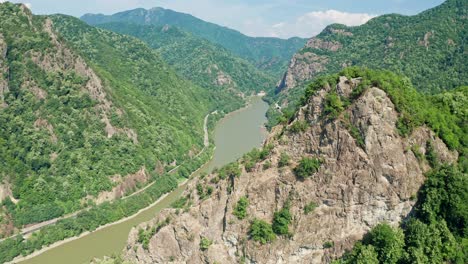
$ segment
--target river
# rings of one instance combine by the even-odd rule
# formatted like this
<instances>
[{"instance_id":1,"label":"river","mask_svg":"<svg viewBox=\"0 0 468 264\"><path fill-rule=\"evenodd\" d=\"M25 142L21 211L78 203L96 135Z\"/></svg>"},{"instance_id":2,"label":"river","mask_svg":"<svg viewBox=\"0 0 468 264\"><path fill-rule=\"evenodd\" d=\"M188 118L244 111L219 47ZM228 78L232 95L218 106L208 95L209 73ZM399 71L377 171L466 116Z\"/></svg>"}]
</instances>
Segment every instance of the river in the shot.
<instances>
[{"instance_id":1,"label":"river","mask_svg":"<svg viewBox=\"0 0 468 264\"><path fill-rule=\"evenodd\" d=\"M148 221L154 217L160 210L167 207L179 197L184 190L185 184L176 189L155 205L141 212L135 217L121 223L104 228L77 239L61 245L32 258L21 262L23 264L78 264L87 263L95 257L100 258L104 256L109 256L114 253L119 254L125 246L128 235L131 228L143 222ZM214 133L214 139L216 147L214 154L213 159L202 168L199 172L208 172L216 167L220 167L230 162L234 161L255 147L259 147L265 138L267 133L263 126L266 121L265 114L269 106L258 97L251 97L250 103L247 107L229 114L217 123Z\"/></svg>"}]
</instances>

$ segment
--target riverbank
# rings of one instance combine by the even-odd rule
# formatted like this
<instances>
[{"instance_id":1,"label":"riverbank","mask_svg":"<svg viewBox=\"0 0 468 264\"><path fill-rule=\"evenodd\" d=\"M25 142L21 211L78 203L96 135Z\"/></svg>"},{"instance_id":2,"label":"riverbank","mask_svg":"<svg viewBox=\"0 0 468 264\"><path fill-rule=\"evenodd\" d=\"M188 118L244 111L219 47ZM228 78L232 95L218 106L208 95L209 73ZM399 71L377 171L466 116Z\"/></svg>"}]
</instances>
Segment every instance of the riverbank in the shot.
<instances>
[{"instance_id":1,"label":"riverbank","mask_svg":"<svg viewBox=\"0 0 468 264\"><path fill-rule=\"evenodd\" d=\"M19 233L12 236L0 239L0 243L8 239L13 238L19 235L23 236L24 238L28 238L31 234L38 231L47 226L53 225L59 221L70 218L75 217L80 213L91 209L93 207L87 207L89 208L84 208L72 213L59 217L25 227ZM218 111L214 111L214 112L207 114L204 119L203 129L204 133L204 145L203 149L192 158L194 159L198 158L202 154L203 154L207 147L209 147L208 117L212 114L214 114ZM156 181L154 181L149 184L133 193L123 197L119 200L124 200L141 193L156 183ZM179 165L174 168L168 171L167 173L171 173L177 170L181 165Z\"/></svg>"},{"instance_id":2,"label":"riverbank","mask_svg":"<svg viewBox=\"0 0 468 264\"><path fill-rule=\"evenodd\" d=\"M119 253L125 245L131 228L143 222L151 220L162 209L168 207L174 202L178 200L187 181L183 181L179 186L184 186L174 189L162 198L158 198L158 203L152 201L153 206L147 206L145 210L140 210L136 213L114 223L110 223L103 227L89 233L53 243L49 246L38 251L34 254L23 258L19 257L15 259L14 263L21 261L25 264L39 263L56 264L62 263L79 264L87 262L96 257L101 258L106 255L110 256L115 253ZM261 146L264 136L259 128L266 121L265 114L268 106L257 97L249 101L246 107L226 115L220 120L221 116L209 120L208 124L210 136L210 145L214 141L213 147L208 148L210 152L206 152L199 160L207 161L209 153L211 159L202 166L197 166L197 169L190 174L189 178L197 177L198 174L226 164L235 160L253 148ZM129 200L140 202L146 195L135 198ZM215 127L211 127L211 120L217 120Z\"/></svg>"},{"instance_id":3,"label":"riverbank","mask_svg":"<svg viewBox=\"0 0 468 264\"><path fill-rule=\"evenodd\" d=\"M141 209L134 214L128 217L123 218L115 222L110 223L99 227L93 231L87 231L77 236L68 238L54 243L48 246L29 255L23 257L18 257L9 262L5 262L8 264L12 264L22 262L33 258L53 249L73 241L84 237L106 228L117 225L126 221L136 218L140 214L148 210L162 202L166 198L172 193L170 192L164 194L157 200L153 203L146 207ZM201 170L213 159L213 154L209 160L200 167L195 171L191 173L190 178L186 179L179 183L177 189L182 188L187 184L189 180L193 179L193 176ZM216 148L214 146L213 150Z\"/></svg>"},{"instance_id":4,"label":"riverbank","mask_svg":"<svg viewBox=\"0 0 468 264\"><path fill-rule=\"evenodd\" d=\"M52 249L81 238L108 227L116 225L134 218L139 214L147 210L156 205L166 198L170 193L165 193L156 201L147 207L143 208L133 215L119 220L115 222L104 225L99 227L93 231L87 231L83 233L78 236L68 238L64 240L59 241L33 253L29 255L22 257L18 257L14 259L10 262L5 262L8 264L18 263L32 258L42 254ZM187 179L180 183L178 187L182 187L187 183L189 179Z\"/></svg>"}]
</instances>

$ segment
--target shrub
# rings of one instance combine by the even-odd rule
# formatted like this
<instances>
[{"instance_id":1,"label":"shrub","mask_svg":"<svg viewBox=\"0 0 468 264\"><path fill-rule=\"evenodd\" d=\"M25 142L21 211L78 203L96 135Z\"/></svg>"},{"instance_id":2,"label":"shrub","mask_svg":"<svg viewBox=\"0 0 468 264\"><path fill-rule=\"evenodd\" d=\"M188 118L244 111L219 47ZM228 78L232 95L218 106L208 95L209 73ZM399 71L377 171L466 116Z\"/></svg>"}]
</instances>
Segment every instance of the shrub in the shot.
<instances>
[{"instance_id":1,"label":"shrub","mask_svg":"<svg viewBox=\"0 0 468 264\"><path fill-rule=\"evenodd\" d=\"M249 204L249 201L247 197L244 196L240 198L236 205L234 209L233 214L240 220L244 219L247 215L247 208Z\"/></svg>"},{"instance_id":2,"label":"shrub","mask_svg":"<svg viewBox=\"0 0 468 264\"><path fill-rule=\"evenodd\" d=\"M227 177L231 178L233 177L237 177L241 175L241 170L239 166L238 162L233 162L226 165L219 170L218 174L221 180L222 179L226 179Z\"/></svg>"},{"instance_id":3,"label":"shrub","mask_svg":"<svg viewBox=\"0 0 468 264\"><path fill-rule=\"evenodd\" d=\"M317 159L307 158L309 157L306 157L302 158L299 164L294 170L295 173L297 177L301 179L305 179L309 177L316 172L317 172L321 164L321 161Z\"/></svg>"},{"instance_id":4,"label":"shrub","mask_svg":"<svg viewBox=\"0 0 468 264\"><path fill-rule=\"evenodd\" d=\"M334 264L379 264L378 256L377 253L372 245L364 245L360 242L357 242L354 247L352 251L346 254L345 255L341 261L334 262Z\"/></svg>"},{"instance_id":5,"label":"shrub","mask_svg":"<svg viewBox=\"0 0 468 264\"><path fill-rule=\"evenodd\" d=\"M301 121L299 120L295 122L290 126L290 131L294 133L298 133L306 131L306 130L309 126L307 122L305 121Z\"/></svg>"},{"instance_id":6,"label":"shrub","mask_svg":"<svg viewBox=\"0 0 468 264\"><path fill-rule=\"evenodd\" d=\"M247 160L246 162L245 160L244 166L246 170L246 171L250 172L253 171L253 167L254 168L256 164L257 163L252 160Z\"/></svg>"},{"instance_id":7,"label":"shrub","mask_svg":"<svg viewBox=\"0 0 468 264\"><path fill-rule=\"evenodd\" d=\"M270 154L271 150L273 149L273 145L269 144L264 147L264 148L260 150L256 148L244 155L243 160L245 168L248 171L252 171L252 170L258 162L265 160Z\"/></svg>"},{"instance_id":8,"label":"shrub","mask_svg":"<svg viewBox=\"0 0 468 264\"><path fill-rule=\"evenodd\" d=\"M365 141L358 128L350 122L348 121L347 125L346 125L351 135L356 141L357 145L363 149L365 148Z\"/></svg>"},{"instance_id":9,"label":"shrub","mask_svg":"<svg viewBox=\"0 0 468 264\"><path fill-rule=\"evenodd\" d=\"M255 241L259 242L262 244L266 244L272 242L276 237L276 236L272 229L272 226L266 222L262 220L255 219L252 223L250 229L249 233L251 238Z\"/></svg>"},{"instance_id":10,"label":"shrub","mask_svg":"<svg viewBox=\"0 0 468 264\"><path fill-rule=\"evenodd\" d=\"M327 95L325 99L324 106L324 115L327 115L330 119L334 119L338 117L340 113L344 110L344 104L337 93L334 91L330 91Z\"/></svg>"},{"instance_id":11,"label":"shrub","mask_svg":"<svg viewBox=\"0 0 468 264\"><path fill-rule=\"evenodd\" d=\"M334 246L334 242L332 241L328 241L323 244L323 248L328 249L328 248L332 248Z\"/></svg>"},{"instance_id":12,"label":"shrub","mask_svg":"<svg viewBox=\"0 0 468 264\"><path fill-rule=\"evenodd\" d=\"M420 146L416 144L411 147L411 150L415 156L418 160L418 161L422 162L424 160L424 156L422 152L420 150Z\"/></svg>"},{"instance_id":13,"label":"shrub","mask_svg":"<svg viewBox=\"0 0 468 264\"><path fill-rule=\"evenodd\" d=\"M202 237L200 241L200 249L203 251L207 250L212 244L214 242L204 237Z\"/></svg>"},{"instance_id":14,"label":"shrub","mask_svg":"<svg viewBox=\"0 0 468 264\"><path fill-rule=\"evenodd\" d=\"M272 228L275 233L279 235L285 235L289 234L289 224L291 223L292 217L289 208L289 206L285 206L284 208L279 211L274 213L273 223L272 224Z\"/></svg>"},{"instance_id":15,"label":"shrub","mask_svg":"<svg viewBox=\"0 0 468 264\"><path fill-rule=\"evenodd\" d=\"M426 144L426 150L425 157L428 162L429 163L431 167L435 167L438 163L438 159L437 154L431 142L429 141L427 141Z\"/></svg>"},{"instance_id":16,"label":"shrub","mask_svg":"<svg viewBox=\"0 0 468 264\"><path fill-rule=\"evenodd\" d=\"M202 184L201 183L197 183L196 187L197 191L197 193L201 198L204 194L204 189Z\"/></svg>"},{"instance_id":17,"label":"shrub","mask_svg":"<svg viewBox=\"0 0 468 264\"><path fill-rule=\"evenodd\" d=\"M308 203L304 208L304 212L305 214L309 214L309 213L313 212L318 205L314 202L312 201Z\"/></svg>"},{"instance_id":18,"label":"shrub","mask_svg":"<svg viewBox=\"0 0 468 264\"><path fill-rule=\"evenodd\" d=\"M186 206L184 205L186 205L188 201L188 197L180 197L178 200L174 201L171 205L172 208L180 209L184 207Z\"/></svg>"},{"instance_id":19,"label":"shrub","mask_svg":"<svg viewBox=\"0 0 468 264\"><path fill-rule=\"evenodd\" d=\"M278 167L283 167L289 165L290 159L289 155L287 153L283 152L280 154L280 158L278 162Z\"/></svg>"}]
</instances>

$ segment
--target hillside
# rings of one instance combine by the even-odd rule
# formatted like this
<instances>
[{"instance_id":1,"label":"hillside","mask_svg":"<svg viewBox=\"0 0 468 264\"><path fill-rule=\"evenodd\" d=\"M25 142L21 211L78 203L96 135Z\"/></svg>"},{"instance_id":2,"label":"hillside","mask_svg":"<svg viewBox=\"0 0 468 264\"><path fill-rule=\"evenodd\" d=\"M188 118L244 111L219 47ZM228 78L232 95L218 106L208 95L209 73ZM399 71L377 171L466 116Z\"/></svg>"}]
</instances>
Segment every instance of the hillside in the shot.
<instances>
[{"instance_id":1,"label":"hillside","mask_svg":"<svg viewBox=\"0 0 468 264\"><path fill-rule=\"evenodd\" d=\"M78 19L59 15L50 17L35 16L23 5L7 3L0 4L0 201L0 236L6 236L26 225L51 219L96 204L115 199L132 192L153 180L157 180L156 189L151 193L157 196L173 188L176 183L172 177L162 177L165 172L174 166L186 163L204 147L204 117L219 104L203 89L181 78L150 48L136 39L89 26ZM129 211L122 207L119 212L126 214L140 206L135 202ZM155 197L140 201L148 202Z\"/></svg>"},{"instance_id":2,"label":"hillside","mask_svg":"<svg viewBox=\"0 0 468 264\"><path fill-rule=\"evenodd\" d=\"M408 76L417 90L426 93L435 93L452 89L467 83L468 79L467 53L466 49L468 32L466 27L468 14L468 2L461 0L449 0L439 6L414 16L405 16L394 14L385 15L377 17L360 26L352 27L336 24L329 26L317 36L309 39L307 43L290 61L289 68L278 85L276 98L284 108L289 104L294 105L302 94L306 84L318 76L336 72L347 66L361 66L376 69L387 69Z\"/></svg>"},{"instance_id":3,"label":"hillside","mask_svg":"<svg viewBox=\"0 0 468 264\"><path fill-rule=\"evenodd\" d=\"M268 72L278 79L286 68L288 62L294 53L298 51L303 46L306 41L305 39L293 38L286 40L276 38L248 37L237 31L201 20L188 14L181 13L170 10L157 7L148 10L142 9L137 9L118 13L108 16L100 14L86 14L80 18L89 24L95 25L112 22L124 22L142 25L152 25L163 26L167 25L176 26L197 36L203 38L220 45L235 54L251 62L260 69Z\"/></svg>"},{"instance_id":4,"label":"hillside","mask_svg":"<svg viewBox=\"0 0 468 264\"><path fill-rule=\"evenodd\" d=\"M468 145L466 139L465 113L460 113L448 93L443 100L429 98L417 92L406 78L388 72L349 68L337 75L329 76L309 86L300 107L291 122L284 126L275 127L263 149L246 154L239 162L233 163L206 177L193 180L175 208L165 210L152 221L141 224L132 230L122 257L131 263L165 263L171 261L197 263L306 263L329 263L341 256L363 237L364 241L342 262L347 263L433 263L463 263L466 257L462 251L468 219L465 201L468 194L467 167L462 165ZM455 101L466 104L466 97Z\"/></svg>"},{"instance_id":5,"label":"hillside","mask_svg":"<svg viewBox=\"0 0 468 264\"><path fill-rule=\"evenodd\" d=\"M220 45L216 45L202 38L195 36L176 27L167 25L165 26L141 25L118 22L113 23L99 24L98 27L110 30L119 33L133 36L140 39L159 52L165 61L184 77L205 88L239 91L248 94L255 92L270 90L274 90L276 79L262 72L256 68L249 62L234 55Z\"/></svg>"}]
</instances>

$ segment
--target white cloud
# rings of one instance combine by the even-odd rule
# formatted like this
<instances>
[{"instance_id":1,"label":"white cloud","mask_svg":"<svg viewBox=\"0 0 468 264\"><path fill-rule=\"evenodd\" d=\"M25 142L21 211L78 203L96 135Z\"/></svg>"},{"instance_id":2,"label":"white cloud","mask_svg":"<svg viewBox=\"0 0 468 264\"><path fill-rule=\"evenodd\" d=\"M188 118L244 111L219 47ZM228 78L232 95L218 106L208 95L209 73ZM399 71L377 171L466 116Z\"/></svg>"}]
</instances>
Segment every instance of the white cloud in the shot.
<instances>
[{"instance_id":1,"label":"white cloud","mask_svg":"<svg viewBox=\"0 0 468 264\"><path fill-rule=\"evenodd\" d=\"M33 8L32 7L31 3L24 3L25 6L29 9Z\"/></svg>"},{"instance_id":2,"label":"white cloud","mask_svg":"<svg viewBox=\"0 0 468 264\"><path fill-rule=\"evenodd\" d=\"M375 16L367 13L351 13L334 10L328 10L326 11L313 11L300 16L295 21L277 23L271 26L271 36L290 37L290 36L311 37L319 33L328 25L335 23L344 24L350 26L355 26L363 24Z\"/></svg>"},{"instance_id":3,"label":"white cloud","mask_svg":"<svg viewBox=\"0 0 468 264\"><path fill-rule=\"evenodd\" d=\"M335 10L329 10L325 11L316 11L308 13L298 18L298 22L307 23L313 23L328 24L337 23L344 24L350 26L354 26L363 24L375 16L365 13L353 13L343 12Z\"/></svg>"}]
</instances>

